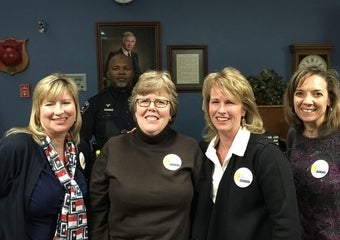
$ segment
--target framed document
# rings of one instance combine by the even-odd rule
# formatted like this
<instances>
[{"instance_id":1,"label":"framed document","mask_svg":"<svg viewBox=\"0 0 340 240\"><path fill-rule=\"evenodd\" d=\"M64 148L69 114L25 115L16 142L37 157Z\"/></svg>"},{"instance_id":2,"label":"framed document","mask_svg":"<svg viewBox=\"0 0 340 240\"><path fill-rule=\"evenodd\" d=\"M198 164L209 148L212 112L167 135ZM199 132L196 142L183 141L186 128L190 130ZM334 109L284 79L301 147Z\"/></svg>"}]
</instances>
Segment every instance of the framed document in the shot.
<instances>
[{"instance_id":1,"label":"framed document","mask_svg":"<svg viewBox=\"0 0 340 240\"><path fill-rule=\"evenodd\" d=\"M207 72L207 45L168 45L168 69L176 86L178 91L201 91L203 80Z\"/></svg>"}]
</instances>

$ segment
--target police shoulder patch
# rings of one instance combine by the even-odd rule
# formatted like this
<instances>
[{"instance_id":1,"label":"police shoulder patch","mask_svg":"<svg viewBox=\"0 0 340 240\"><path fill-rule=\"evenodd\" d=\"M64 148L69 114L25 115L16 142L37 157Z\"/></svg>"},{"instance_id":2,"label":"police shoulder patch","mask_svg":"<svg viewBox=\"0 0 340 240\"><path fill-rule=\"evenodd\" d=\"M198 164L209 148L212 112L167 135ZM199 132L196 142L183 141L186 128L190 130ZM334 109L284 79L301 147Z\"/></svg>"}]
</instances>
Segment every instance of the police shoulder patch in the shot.
<instances>
[{"instance_id":1,"label":"police shoulder patch","mask_svg":"<svg viewBox=\"0 0 340 240\"><path fill-rule=\"evenodd\" d=\"M88 101L86 101L83 105L80 110L81 114L82 114L88 109L89 105L90 105Z\"/></svg>"}]
</instances>

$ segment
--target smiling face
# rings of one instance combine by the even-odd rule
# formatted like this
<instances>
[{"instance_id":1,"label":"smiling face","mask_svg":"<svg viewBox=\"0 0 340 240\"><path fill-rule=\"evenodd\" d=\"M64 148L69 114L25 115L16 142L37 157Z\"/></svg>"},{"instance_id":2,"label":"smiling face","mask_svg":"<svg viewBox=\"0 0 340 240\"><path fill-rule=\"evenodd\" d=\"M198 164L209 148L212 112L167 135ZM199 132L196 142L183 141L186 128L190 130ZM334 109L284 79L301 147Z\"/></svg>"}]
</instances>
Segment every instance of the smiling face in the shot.
<instances>
[{"instance_id":1,"label":"smiling face","mask_svg":"<svg viewBox=\"0 0 340 240\"><path fill-rule=\"evenodd\" d=\"M246 111L242 105L239 101L237 101L235 97L229 94L225 94L220 90L216 87L212 87L210 91L209 114L211 121L217 130L219 134L234 137L241 125L241 120L243 116L245 116Z\"/></svg>"},{"instance_id":2,"label":"smiling face","mask_svg":"<svg viewBox=\"0 0 340 240\"><path fill-rule=\"evenodd\" d=\"M65 93L56 99L52 100L46 98L42 103L40 107L40 122L46 134L51 138L61 137L65 137L69 130L73 125L76 119L76 106L74 100L71 95L67 90Z\"/></svg>"},{"instance_id":3,"label":"smiling face","mask_svg":"<svg viewBox=\"0 0 340 240\"><path fill-rule=\"evenodd\" d=\"M317 75L313 75L308 77L307 77L301 85L297 87L294 93L294 110L298 117L303 121L305 126L317 127L321 125L325 121L325 117L328 105L330 105L329 94L328 95L327 85L326 81L321 77Z\"/></svg>"},{"instance_id":4,"label":"smiling face","mask_svg":"<svg viewBox=\"0 0 340 240\"><path fill-rule=\"evenodd\" d=\"M110 80L112 86L120 87L121 88L126 87L131 84L131 81L133 77L133 71L131 59L123 54L119 54L115 55L109 60L107 72L107 76Z\"/></svg>"},{"instance_id":5,"label":"smiling face","mask_svg":"<svg viewBox=\"0 0 340 240\"><path fill-rule=\"evenodd\" d=\"M170 107L170 102L164 107L156 107L153 101L158 100L169 100L169 96L166 96L166 94L148 94L144 96L140 95L137 95L137 99L147 99L152 101L148 107L141 107L136 103L135 117L139 127L146 134L152 136L159 134L168 124L171 120Z\"/></svg>"}]
</instances>

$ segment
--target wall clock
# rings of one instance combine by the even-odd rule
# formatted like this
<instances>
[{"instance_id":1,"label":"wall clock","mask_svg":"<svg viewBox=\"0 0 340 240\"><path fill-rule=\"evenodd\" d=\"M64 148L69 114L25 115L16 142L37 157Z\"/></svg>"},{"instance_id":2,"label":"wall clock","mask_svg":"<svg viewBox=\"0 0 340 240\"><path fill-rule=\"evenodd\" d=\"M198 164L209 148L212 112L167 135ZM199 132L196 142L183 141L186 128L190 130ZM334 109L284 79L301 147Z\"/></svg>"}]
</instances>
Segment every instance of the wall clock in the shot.
<instances>
[{"instance_id":1,"label":"wall clock","mask_svg":"<svg viewBox=\"0 0 340 240\"><path fill-rule=\"evenodd\" d=\"M329 44L293 44L295 45L290 45L290 49L292 58L292 70L293 74L299 68L308 66L315 65L326 68L326 69L331 67L331 55L333 46Z\"/></svg>"},{"instance_id":2,"label":"wall clock","mask_svg":"<svg viewBox=\"0 0 340 240\"><path fill-rule=\"evenodd\" d=\"M121 4L125 4L133 2L133 0L112 0L115 2Z\"/></svg>"}]
</instances>

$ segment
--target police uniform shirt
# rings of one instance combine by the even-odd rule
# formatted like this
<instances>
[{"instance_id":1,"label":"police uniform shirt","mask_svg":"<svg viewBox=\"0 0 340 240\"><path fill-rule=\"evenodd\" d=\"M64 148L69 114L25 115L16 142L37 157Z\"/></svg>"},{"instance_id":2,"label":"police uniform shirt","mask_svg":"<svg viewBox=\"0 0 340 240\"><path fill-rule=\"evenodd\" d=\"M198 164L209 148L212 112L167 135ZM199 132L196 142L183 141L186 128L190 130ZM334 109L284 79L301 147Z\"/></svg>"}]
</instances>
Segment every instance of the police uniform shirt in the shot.
<instances>
[{"instance_id":1,"label":"police uniform shirt","mask_svg":"<svg viewBox=\"0 0 340 240\"><path fill-rule=\"evenodd\" d=\"M88 143L94 134L97 145L96 149L100 149L110 137L118 135L132 129L135 125L133 118L128 105L128 100L132 91L125 88L109 87L86 101L82 108L82 120L83 120L81 132L81 135Z\"/></svg>"}]
</instances>

